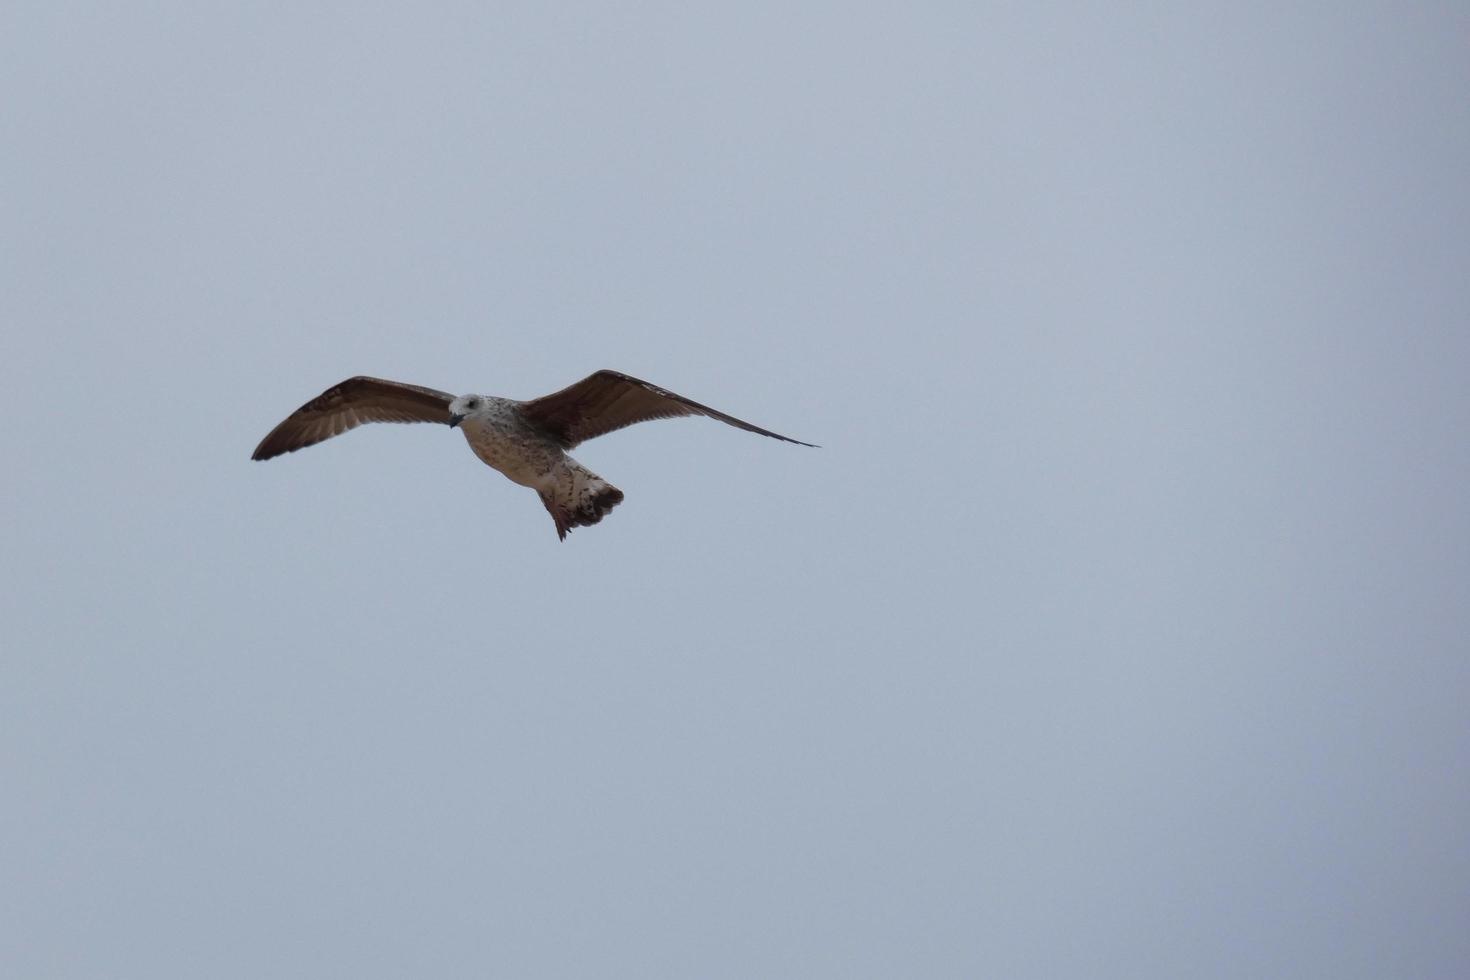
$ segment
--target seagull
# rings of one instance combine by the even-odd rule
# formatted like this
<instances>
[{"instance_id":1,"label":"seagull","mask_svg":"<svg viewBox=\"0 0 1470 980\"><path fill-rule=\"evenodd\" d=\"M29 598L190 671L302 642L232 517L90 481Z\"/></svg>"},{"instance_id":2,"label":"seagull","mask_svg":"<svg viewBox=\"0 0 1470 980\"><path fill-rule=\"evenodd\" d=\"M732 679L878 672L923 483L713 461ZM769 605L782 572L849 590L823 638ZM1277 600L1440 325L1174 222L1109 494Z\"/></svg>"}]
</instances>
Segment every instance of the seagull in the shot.
<instances>
[{"instance_id":1,"label":"seagull","mask_svg":"<svg viewBox=\"0 0 1470 980\"><path fill-rule=\"evenodd\" d=\"M476 394L454 395L434 389L366 376L350 377L303 405L268 433L253 452L253 460L266 460L316 444L368 422L437 423L460 428L475 455L514 482L537 491L562 540L572 528L596 524L624 499L623 492L566 454L583 441L641 422L664 418L704 416L753 433L802 446L817 447L759 427L649 383L612 370L601 370L558 392L526 401Z\"/></svg>"}]
</instances>

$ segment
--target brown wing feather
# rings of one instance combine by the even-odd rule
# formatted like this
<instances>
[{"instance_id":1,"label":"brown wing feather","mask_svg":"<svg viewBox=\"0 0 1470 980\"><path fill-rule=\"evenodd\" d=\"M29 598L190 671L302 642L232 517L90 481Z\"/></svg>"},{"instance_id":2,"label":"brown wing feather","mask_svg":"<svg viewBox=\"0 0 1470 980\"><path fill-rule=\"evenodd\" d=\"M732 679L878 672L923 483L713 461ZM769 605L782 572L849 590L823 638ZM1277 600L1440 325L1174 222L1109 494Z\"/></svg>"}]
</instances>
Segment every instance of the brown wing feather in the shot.
<instances>
[{"instance_id":1,"label":"brown wing feather","mask_svg":"<svg viewBox=\"0 0 1470 980\"><path fill-rule=\"evenodd\" d=\"M581 442L636 423L657 419L690 416L706 416L747 431L805 446L813 445L761 428L644 381L610 370L601 370L563 390L522 404L522 413L568 449Z\"/></svg>"},{"instance_id":2,"label":"brown wing feather","mask_svg":"<svg viewBox=\"0 0 1470 980\"><path fill-rule=\"evenodd\" d=\"M434 422L446 424L450 421L448 408L454 397L442 391L359 375L330 388L295 411L271 431L254 450L253 460L264 460L310 446L369 422Z\"/></svg>"}]
</instances>

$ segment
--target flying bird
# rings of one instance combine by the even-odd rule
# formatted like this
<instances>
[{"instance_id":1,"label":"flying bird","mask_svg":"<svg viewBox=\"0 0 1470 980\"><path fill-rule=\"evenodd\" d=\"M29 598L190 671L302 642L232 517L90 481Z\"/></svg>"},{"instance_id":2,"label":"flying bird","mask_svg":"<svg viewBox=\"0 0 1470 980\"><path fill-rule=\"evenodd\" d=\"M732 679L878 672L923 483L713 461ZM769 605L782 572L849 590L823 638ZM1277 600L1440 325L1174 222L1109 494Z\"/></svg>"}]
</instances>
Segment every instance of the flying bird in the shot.
<instances>
[{"instance_id":1,"label":"flying bird","mask_svg":"<svg viewBox=\"0 0 1470 980\"><path fill-rule=\"evenodd\" d=\"M639 379L610 370L602 370L556 393L525 401L476 394L454 395L434 389L357 375L330 388L292 413L265 437L253 452L253 460L265 460L319 443L368 422L430 422L461 428L472 451L485 463L518 484L537 491L562 540L572 528L597 524L624 498L623 492L573 459L567 452L582 442L646 420L702 415L753 433L804 446L813 445L766 430Z\"/></svg>"}]
</instances>

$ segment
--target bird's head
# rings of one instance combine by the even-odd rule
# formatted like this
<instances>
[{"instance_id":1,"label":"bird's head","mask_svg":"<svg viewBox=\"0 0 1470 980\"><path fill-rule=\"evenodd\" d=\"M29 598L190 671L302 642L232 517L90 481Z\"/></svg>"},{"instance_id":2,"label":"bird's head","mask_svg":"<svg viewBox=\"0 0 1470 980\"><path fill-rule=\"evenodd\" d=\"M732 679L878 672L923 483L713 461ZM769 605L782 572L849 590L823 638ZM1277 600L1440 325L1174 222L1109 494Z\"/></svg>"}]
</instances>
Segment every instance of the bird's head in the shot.
<instances>
[{"instance_id":1,"label":"bird's head","mask_svg":"<svg viewBox=\"0 0 1470 980\"><path fill-rule=\"evenodd\" d=\"M472 394L465 394L454 399L449 405L450 419L448 424L452 427L457 427L468 417L472 416L486 408L486 398L480 395Z\"/></svg>"}]
</instances>

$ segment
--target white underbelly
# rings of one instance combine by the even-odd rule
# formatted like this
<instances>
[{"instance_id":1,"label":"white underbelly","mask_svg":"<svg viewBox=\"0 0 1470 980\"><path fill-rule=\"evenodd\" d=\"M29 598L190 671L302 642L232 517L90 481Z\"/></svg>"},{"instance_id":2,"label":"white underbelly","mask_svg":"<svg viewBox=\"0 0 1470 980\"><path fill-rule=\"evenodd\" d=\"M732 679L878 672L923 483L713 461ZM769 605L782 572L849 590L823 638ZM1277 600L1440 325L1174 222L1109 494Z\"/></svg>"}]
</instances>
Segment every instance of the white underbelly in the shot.
<instances>
[{"instance_id":1,"label":"white underbelly","mask_svg":"<svg viewBox=\"0 0 1470 980\"><path fill-rule=\"evenodd\" d=\"M510 437L503 433L483 430L475 431L465 425L465 436L472 450L485 463L520 485L533 488L539 487L563 455L559 447Z\"/></svg>"}]
</instances>

